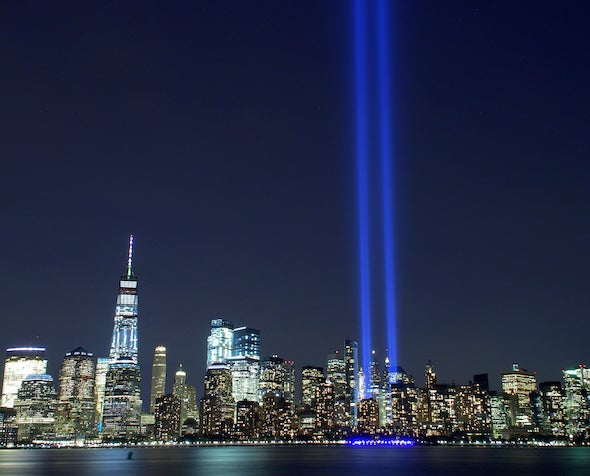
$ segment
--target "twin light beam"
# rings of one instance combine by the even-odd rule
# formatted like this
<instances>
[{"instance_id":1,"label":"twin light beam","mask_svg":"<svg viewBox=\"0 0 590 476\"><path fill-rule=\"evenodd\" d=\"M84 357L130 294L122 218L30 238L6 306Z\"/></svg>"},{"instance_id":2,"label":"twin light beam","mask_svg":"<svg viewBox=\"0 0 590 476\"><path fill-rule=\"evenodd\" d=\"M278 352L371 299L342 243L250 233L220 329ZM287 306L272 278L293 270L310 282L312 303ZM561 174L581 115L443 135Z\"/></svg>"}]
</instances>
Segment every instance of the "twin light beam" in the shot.
<instances>
[{"instance_id":1,"label":"twin light beam","mask_svg":"<svg viewBox=\"0 0 590 476\"><path fill-rule=\"evenodd\" d=\"M357 180L358 241L361 331L361 364L365 377L365 385L369 386L373 325L371 265L370 171L378 171L380 178L383 280L386 341L390 366L394 368L397 364L395 274L392 174L392 124L391 115L389 25L388 0L353 0L354 54L356 150ZM369 133L370 111L379 125ZM369 95L371 86L375 91L375 97ZM368 32L375 35L369 37Z\"/></svg>"}]
</instances>

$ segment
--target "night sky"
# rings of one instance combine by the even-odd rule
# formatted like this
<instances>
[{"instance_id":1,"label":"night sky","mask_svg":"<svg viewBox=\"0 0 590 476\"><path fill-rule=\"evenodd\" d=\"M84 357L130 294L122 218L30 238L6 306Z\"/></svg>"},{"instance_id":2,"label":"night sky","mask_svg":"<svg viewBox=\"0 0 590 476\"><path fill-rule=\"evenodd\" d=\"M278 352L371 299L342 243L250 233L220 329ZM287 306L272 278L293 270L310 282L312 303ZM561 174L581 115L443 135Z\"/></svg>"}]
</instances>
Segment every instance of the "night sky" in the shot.
<instances>
[{"instance_id":1,"label":"night sky","mask_svg":"<svg viewBox=\"0 0 590 476\"><path fill-rule=\"evenodd\" d=\"M135 265L140 291L140 355L145 391L149 386L154 346L166 345L170 374L182 362L201 397L210 319L219 317L261 329L263 352L296 360L297 365L325 365L325 357L349 337L360 340L358 303L353 60L350 3L343 1L215 1L199 2L3 2L0 8L1 114L0 348L37 343L48 347L49 371L56 379L63 354L81 345L98 356L108 356L119 276L125 270L128 234L135 234ZM589 361L590 128L589 3L582 1L408 1L391 2L396 233L399 363L422 383L424 363L431 358L441 381L466 383L474 373L489 372L491 388L499 388L499 372L515 362L538 373L539 380L560 380L562 368ZM375 275L375 301L382 302L379 275ZM375 305L375 327L379 329L382 305Z\"/></svg>"}]
</instances>

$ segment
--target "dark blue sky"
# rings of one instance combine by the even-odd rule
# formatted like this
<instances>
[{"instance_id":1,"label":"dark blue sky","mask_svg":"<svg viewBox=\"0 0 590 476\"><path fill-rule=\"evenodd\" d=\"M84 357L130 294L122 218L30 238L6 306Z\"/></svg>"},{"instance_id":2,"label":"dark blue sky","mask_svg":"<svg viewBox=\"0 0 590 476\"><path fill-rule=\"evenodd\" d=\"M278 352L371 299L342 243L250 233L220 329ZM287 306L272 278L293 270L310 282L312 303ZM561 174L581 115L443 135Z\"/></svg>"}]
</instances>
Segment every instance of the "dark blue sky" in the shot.
<instances>
[{"instance_id":1,"label":"dark blue sky","mask_svg":"<svg viewBox=\"0 0 590 476\"><path fill-rule=\"evenodd\" d=\"M56 378L62 354L80 345L100 356L108 354L119 274L124 271L128 233L136 235L135 268L140 281L140 357L145 381L150 380L153 347L166 344L172 371L181 361L201 395L209 320L218 316L262 330L263 351L294 359L298 365L324 365L325 357L347 337L358 338L351 20L348 1L251 2L237 1L199 2L5 2L0 6L1 110L0 233L2 348L38 341L48 347L49 370ZM442 381L466 382L473 373L489 372L492 387L498 387L499 371L515 362L538 372L540 380L559 379L561 369L587 360L590 218L590 76L587 2L392 1L394 90L399 353L400 364L422 381L423 364L432 358Z\"/></svg>"}]
</instances>

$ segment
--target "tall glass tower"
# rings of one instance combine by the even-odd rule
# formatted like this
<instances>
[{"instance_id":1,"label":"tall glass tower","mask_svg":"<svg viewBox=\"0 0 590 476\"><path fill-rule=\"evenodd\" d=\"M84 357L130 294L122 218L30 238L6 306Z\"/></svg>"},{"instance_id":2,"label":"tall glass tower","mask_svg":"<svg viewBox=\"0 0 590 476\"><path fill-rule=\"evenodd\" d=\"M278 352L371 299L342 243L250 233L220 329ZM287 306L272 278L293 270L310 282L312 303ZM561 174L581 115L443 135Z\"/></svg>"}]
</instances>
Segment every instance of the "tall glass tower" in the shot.
<instances>
[{"instance_id":1,"label":"tall glass tower","mask_svg":"<svg viewBox=\"0 0 590 476\"><path fill-rule=\"evenodd\" d=\"M155 349L152 368L151 396L150 401L150 413L154 413L155 409L156 399L165 394L166 374L166 347L162 346L157 346Z\"/></svg>"},{"instance_id":2,"label":"tall glass tower","mask_svg":"<svg viewBox=\"0 0 590 476\"><path fill-rule=\"evenodd\" d=\"M133 235L130 235L129 243L127 267L126 271L121 277L120 284L115 313L113 333L111 347L109 357L112 362L120 359L131 360L137 364L138 352L138 342L137 329L138 313L137 278L134 273L132 266L133 244Z\"/></svg>"},{"instance_id":3,"label":"tall glass tower","mask_svg":"<svg viewBox=\"0 0 590 476\"><path fill-rule=\"evenodd\" d=\"M142 405L140 393L140 369L138 363L138 344L137 331L138 309L137 280L132 267L133 243L133 235L130 235L128 257L126 272L121 277L115 313L113 334L106 377L101 431L103 438L108 439L128 440L136 438L140 434Z\"/></svg>"}]
</instances>

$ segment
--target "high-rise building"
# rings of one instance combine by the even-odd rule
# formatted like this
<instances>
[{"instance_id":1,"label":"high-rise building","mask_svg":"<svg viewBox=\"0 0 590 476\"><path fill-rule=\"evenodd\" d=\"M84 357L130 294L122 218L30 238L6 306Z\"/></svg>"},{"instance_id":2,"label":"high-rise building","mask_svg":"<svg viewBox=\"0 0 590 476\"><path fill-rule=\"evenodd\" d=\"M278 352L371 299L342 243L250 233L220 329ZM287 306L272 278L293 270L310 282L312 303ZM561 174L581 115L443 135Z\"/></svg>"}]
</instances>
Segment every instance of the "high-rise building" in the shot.
<instances>
[{"instance_id":1,"label":"high-rise building","mask_svg":"<svg viewBox=\"0 0 590 476\"><path fill-rule=\"evenodd\" d=\"M109 358L103 357L97 359L95 374L95 421L99 432L102 432L102 421L106 381L106 377L109 366Z\"/></svg>"},{"instance_id":2,"label":"high-rise building","mask_svg":"<svg viewBox=\"0 0 590 476\"><path fill-rule=\"evenodd\" d=\"M131 235L129 242L127 268L125 273L121 276L118 296L116 306L113 333L109 357L112 363L119 360L130 361L137 364L138 350L138 298L137 291L138 281L132 266L133 248L133 235Z\"/></svg>"},{"instance_id":3,"label":"high-rise building","mask_svg":"<svg viewBox=\"0 0 590 476\"><path fill-rule=\"evenodd\" d=\"M325 382L318 385L315 389L315 395L314 400L316 404L315 407L316 417L315 422L316 428L316 432L324 436L328 436L330 431L333 429L335 422L335 396L334 385L330 382Z\"/></svg>"},{"instance_id":4,"label":"high-rise building","mask_svg":"<svg viewBox=\"0 0 590 476\"><path fill-rule=\"evenodd\" d=\"M488 392L478 384L472 384L456 387L456 397L455 401L458 429L470 437L487 437L491 435L492 429L492 420L489 396Z\"/></svg>"},{"instance_id":5,"label":"high-rise building","mask_svg":"<svg viewBox=\"0 0 590 476\"><path fill-rule=\"evenodd\" d=\"M490 404L492 427L492 438L497 439L503 439L507 435L507 431L511 423L508 399L508 396L504 394L499 394L495 391L490 393Z\"/></svg>"},{"instance_id":6,"label":"high-rise building","mask_svg":"<svg viewBox=\"0 0 590 476\"><path fill-rule=\"evenodd\" d=\"M26 377L23 381L18 391L17 396L14 401L14 407L16 411L16 423L18 427L18 440L31 441L35 439L51 439L54 435L54 429L56 406L56 396L57 396L52 377L46 374L33 374Z\"/></svg>"},{"instance_id":7,"label":"high-rise building","mask_svg":"<svg viewBox=\"0 0 590 476\"><path fill-rule=\"evenodd\" d=\"M211 322L211 328L210 335L207 339L207 368L214 364L226 363L227 359L233 355L233 340L234 326L231 322L221 319L213 319Z\"/></svg>"},{"instance_id":8,"label":"high-rise building","mask_svg":"<svg viewBox=\"0 0 590 476\"><path fill-rule=\"evenodd\" d=\"M65 354L59 376L59 389L56 420L56 434L63 437L85 437L94 433L95 427L95 363L93 354L80 347Z\"/></svg>"},{"instance_id":9,"label":"high-rise building","mask_svg":"<svg viewBox=\"0 0 590 476\"><path fill-rule=\"evenodd\" d=\"M347 398L350 409L350 426L356 426L357 412L357 406L359 399L359 375L358 352L358 343L346 338L344 348L345 374L347 389Z\"/></svg>"},{"instance_id":10,"label":"high-rise building","mask_svg":"<svg viewBox=\"0 0 590 476\"><path fill-rule=\"evenodd\" d=\"M180 433L181 425L180 417L181 407L181 402L177 395L170 394L161 395L156 398L155 409L155 439L158 441L176 441Z\"/></svg>"},{"instance_id":11,"label":"high-rise building","mask_svg":"<svg viewBox=\"0 0 590 476\"><path fill-rule=\"evenodd\" d=\"M0 407L0 447L5 447L14 445L17 441L17 435L18 427L16 423L16 411L14 408L10 408Z\"/></svg>"},{"instance_id":12,"label":"high-rise building","mask_svg":"<svg viewBox=\"0 0 590 476\"><path fill-rule=\"evenodd\" d=\"M531 393L536 390L537 383L536 374L520 368L518 364L514 364L511 371L502 372L502 390L509 398L509 404L511 419L511 425L515 427L533 427L533 410L531 404Z\"/></svg>"},{"instance_id":13,"label":"high-rise building","mask_svg":"<svg viewBox=\"0 0 590 476\"><path fill-rule=\"evenodd\" d=\"M138 281L132 266L133 248L133 236L130 237L126 272L121 276L114 320L113 334L109 358L109 366L106 377L102 425L102 434L105 439L132 439L138 437L141 431L141 417L142 403L140 393L140 369L138 363L138 341L137 337L138 317L138 302L137 287Z\"/></svg>"},{"instance_id":14,"label":"high-rise building","mask_svg":"<svg viewBox=\"0 0 590 476\"><path fill-rule=\"evenodd\" d=\"M232 357L246 357L254 359L260 359L260 355L261 339L259 330L243 326L241 327L234 328L233 333L233 344Z\"/></svg>"},{"instance_id":15,"label":"high-rise building","mask_svg":"<svg viewBox=\"0 0 590 476\"><path fill-rule=\"evenodd\" d=\"M334 386L334 396L336 400L347 398L346 362L338 350L334 353L328 355L327 364L327 380Z\"/></svg>"},{"instance_id":16,"label":"high-rise building","mask_svg":"<svg viewBox=\"0 0 590 476\"><path fill-rule=\"evenodd\" d=\"M201 409L200 413L201 421L201 434L205 436L222 437L229 436L232 430L234 418L234 402L232 394L232 376L228 366L224 364L216 364L208 367L205 377L204 384L204 396L201 400Z\"/></svg>"},{"instance_id":17,"label":"high-rise building","mask_svg":"<svg viewBox=\"0 0 590 476\"><path fill-rule=\"evenodd\" d=\"M325 383L325 379L322 367L306 366L302 366L302 404L314 407L316 402L315 398L316 394L316 388Z\"/></svg>"},{"instance_id":18,"label":"high-rise building","mask_svg":"<svg viewBox=\"0 0 590 476\"><path fill-rule=\"evenodd\" d=\"M294 400L294 386L295 374L294 361L286 360L276 355L272 356L263 358L260 363L259 393L260 397L258 401L262 401L262 399L266 393L271 392L278 396L283 398L288 403L293 404Z\"/></svg>"},{"instance_id":19,"label":"high-rise building","mask_svg":"<svg viewBox=\"0 0 590 476\"><path fill-rule=\"evenodd\" d=\"M156 398L165 394L166 378L166 347L162 346L157 346L155 349L152 368L152 375L150 399L150 413L154 413L156 400Z\"/></svg>"},{"instance_id":20,"label":"high-rise building","mask_svg":"<svg viewBox=\"0 0 590 476\"><path fill-rule=\"evenodd\" d=\"M376 433L379 426L379 410L377 401L373 398L359 400L358 409L358 417L357 428L359 433L365 435L372 435Z\"/></svg>"},{"instance_id":21,"label":"high-rise building","mask_svg":"<svg viewBox=\"0 0 590 476\"><path fill-rule=\"evenodd\" d=\"M186 383L186 373L181 363L175 375L173 390L173 394L177 396L181 403L181 414L180 412L181 426L187 419L191 418L196 420L198 417L198 413L196 403L196 388Z\"/></svg>"},{"instance_id":22,"label":"high-rise building","mask_svg":"<svg viewBox=\"0 0 590 476\"><path fill-rule=\"evenodd\" d=\"M15 347L7 349L4 370L3 383L2 390L1 407L13 408L16 396L21 384L28 375L37 374L45 374L47 367L47 361L45 358L45 348L39 347Z\"/></svg>"},{"instance_id":23,"label":"high-rise building","mask_svg":"<svg viewBox=\"0 0 590 476\"><path fill-rule=\"evenodd\" d=\"M590 432L590 370L581 364L578 368L572 369L567 369L563 371L563 378L565 394L565 403L566 425L567 434L571 437L577 437L582 436L587 437Z\"/></svg>"},{"instance_id":24,"label":"high-rise building","mask_svg":"<svg viewBox=\"0 0 590 476\"><path fill-rule=\"evenodd\" d=\"M248 400L258 402L259 400L259 387L260 365L259 358L244 356L236 356L226 359L232 376L232 388L234 401Z\"/></svg>"},{"instance_id":25,"label":"high-rise building","mask_svg":"<svg viewBox=\"0 0 590 476\"><path fill-rule=\"evenodd\" d=\"M543 411L545 426L545 430L552 436L566 436L566 418L565 403L566 403L564 390L560 382L550 382L543 382L539 384L539 389Z\"/></svg>"},{"instance_id":26,"label":"high-rise building","mask_svg":"<svg viewBox=\"0 0 590 476\"><path fill-rule=\"evenodd\" d=\"M245 400L236 402L236 421L234 431L235 438L241 441L254 439L258 438L260 422L260 413L261 413L259 404L253 401Z\"/></svg>"}]
</instances>

